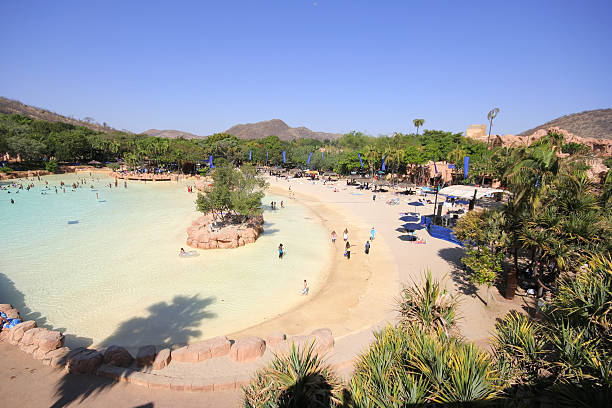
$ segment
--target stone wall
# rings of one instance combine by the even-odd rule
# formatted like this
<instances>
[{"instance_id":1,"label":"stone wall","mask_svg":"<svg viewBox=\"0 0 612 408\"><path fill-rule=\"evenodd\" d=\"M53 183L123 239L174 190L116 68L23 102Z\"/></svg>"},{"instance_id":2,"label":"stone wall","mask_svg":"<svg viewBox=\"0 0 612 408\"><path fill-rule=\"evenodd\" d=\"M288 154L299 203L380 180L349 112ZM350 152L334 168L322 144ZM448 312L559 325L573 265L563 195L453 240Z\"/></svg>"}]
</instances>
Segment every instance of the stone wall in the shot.
<instances>
[{"instance_id":1,"label":"stone wall","mask_svg":"<svg viewBox=\"0 0 612 408\"><path fill-rule=\"evenodd\" d=\"M284 355L290 351L293 345L300 348L313 346L313 352L323 355L333 350L335 343L331 330L326 328L318 329L307 335L288 337L282 333L269 334L266 339L255 337L233 340L220 336L186 345L176 345L159 349L152 345L141 346L134 356L124 348L114 345L101 350L80 347L72 349L64 346L64 336L60 332L37 327L35 321L25 321L11 328L0 331L0 341L8 342L46 365L65 370L70 373L96 375L105 377L118 381L123 381L153 389L168 389L182 391L216 391L237 388L248 383L252 373L246 370L240 377L218 373L209 377L168 376L162 371L173 361L179 365L183 363L201 363L214 358L225 358L237 363L245 364L253 370L248 364L263 357L270 359L277 355ZM6 313L9 318L19 318L19 312L9 304L0 304L0 310Z\"/></svg>"},{"instance_id":2,"label":"stone wall","mask_svg":"<svg viewBox=\"0 0 612 408\"><path fill-rule=\"evenodd\" d=\"M263 216L257 216L249 217L247 221L241 224L237 224L225 226L219 229L210 229L213 219L211 215L204 215L193 221L191 226L187 228L187 232L188 236L186 244L191 247L201 249L234 248L255 242L255 241L263 231Z\"/></svg>"}]
</instances>

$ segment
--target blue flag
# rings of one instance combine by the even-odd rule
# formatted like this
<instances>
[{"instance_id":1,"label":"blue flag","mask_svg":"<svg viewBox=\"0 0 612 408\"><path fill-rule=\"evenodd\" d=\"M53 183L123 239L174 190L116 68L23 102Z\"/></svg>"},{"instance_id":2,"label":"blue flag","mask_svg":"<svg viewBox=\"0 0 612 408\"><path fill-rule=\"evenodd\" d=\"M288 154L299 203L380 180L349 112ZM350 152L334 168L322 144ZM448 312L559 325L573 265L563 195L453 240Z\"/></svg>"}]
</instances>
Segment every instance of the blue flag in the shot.
<instances>
[{"instance_id":1,"label":"blue flag","mask_svg":"<svg viewBox=\"0 0 612 408\"><path fill-rule=\"evenodd\" d=\"M213 161L213 157L211 154L209 157L209 166L210 168L214 168Z\"/></svg>"},{"instance_id":2,"label":"blue flag","mask_svg":"<svg viewBox=\"0 0 612 408\"><path fill-rule=\"evenodd\" d=\"M307 164L309 165L311 160L312 154L314 153L310 152L307 160Z\"/></svg>"},{"instance_id":3,"label":"blue flag","mask_svg":"<svg viewBox=\"0 0 612 408\"><path fill-rule=\"evenodd\" d=\"M249 153L249 161L253 160L252 159L252 150L250 150Z\"/></svg>"},{"instance_id":4,"label":"blue flag","mask_svg":"<svg viewBox=\"0 0 612 408\"><path fill-rule=\"evenodd\" d=\"M324 161L324 154L322 150L321 152L321 156Z\"/></svg>"},{"instance_id":5,"label":"blue flag","mask_svg":"<svg viewBox=\"0 0 612 408\"><path fill-rule=\"evenodd\" d=\"M465 180L468 176L469 166L469 162L470 158L469 156L465 156L464 159L463 172L464 170L464 178Z\"/></svg>"},{"instance_id":6,"label":"blue flag","mask_svg":"<svg viewBox=\"0 0 612 408\"><path fill-rule=\"evenodd\" d=\"M435 174L439 173L438 172L435 158L435 154L433 157L433 161Z\"/></svg>"},{"instance_id":7,"label":"blue flag","mask_svg":"<svg viewBox=\"0 0 612 408\"><path fill-rule=\"evenodd\" d=\"M382 166L381 170L384 171L386 170L385 161L385 156L383 156L382 162Z\"/></svg>"},{"instance_id":8,"label":"blue flag","mask_svg":"<svg viewBox=\"0 0 612 408\"><path fill-rule=\"evenodd\" d=\"M266 153L267 160L269 160L269 153L267 150Z\"/></svg>"},{"instance_id":9,"label":"blue flag","mask_svg":"<svg viewBox=\"0 0 612 408\"><path fill-rule=\"evenodd\" d=\"M283 163L286 163L286 151L283 151L282 153L283 159Z\"/></svg>"},{"instance_id":10,"label":"blue flag","mask_svg":"<svg viewBox=\"0 0 612 408\"><path fill-rule=\"evenodd\" d=\"M359 163L360 161L360 165L363 169L363 164L362 159L360 153L358 153Z\"/></svg>"}]
</instances>

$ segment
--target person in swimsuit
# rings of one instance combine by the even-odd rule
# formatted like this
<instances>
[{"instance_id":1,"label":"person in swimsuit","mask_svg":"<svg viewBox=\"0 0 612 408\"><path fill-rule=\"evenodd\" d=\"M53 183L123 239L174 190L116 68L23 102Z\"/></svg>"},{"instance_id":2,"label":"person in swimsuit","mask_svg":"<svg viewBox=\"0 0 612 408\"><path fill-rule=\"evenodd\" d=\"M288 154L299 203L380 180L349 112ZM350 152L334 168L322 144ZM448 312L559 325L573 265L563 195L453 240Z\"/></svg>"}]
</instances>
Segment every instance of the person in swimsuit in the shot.
<instances>
[{"instance_id":1,"label":"person in swimsuit","mask_svg":"<svg viewBox=\"0 0 612 408\"><path fill-rule=\"evenodd\" d=\"M348 229L345 228L344 232L343 233L343 239L346 243L348 240Z\"/></svg>"},{"instance_id":2,"label":"person in swimsuit","mask_svg":"<svg viewBox=\"0 0 612 408\"><path fill-rule=\"evenodd\" d=\"M180 255L184 255L186 253L183 247L182 249L181 247L180 251Z\"/></svg>"},{"instance_id":3,"label":"person in swimsuit","mask_svg":"<svg viewBox=\"0 0 612 408\"><path fill-rule=\"evenodd\" d=\"M350 259L350 244L347 240L345 247L345 255L347 259Z\"/></svg>"},{"instance_id":4,"label":"person in swimsuit","mask_svg":"<svg viewBox=\"0 0 612 408\"><path fill-rule=\"evenodd\" d=\"M331 237L332 243L334 243L335 244L337 236L336 232L335 231L335 230L331 232Z\"/></svg>"},{"instance_id":5,"label":"person in swimsuit","mask_svg":"<svg viewBox=\"0 0 612 408\"><path fill-rule=\"evenodd\" d=\"M282 258L284 254L283 244L281 244L283 243L279 244L278 250L279 254L279 259L283 259Z\"/></svg>"},{"instance_id":6,"label":"person in swimsuit","mask_svg":"<svg viewBox=\"0 0 612 408\"><path fill-rule=\"evenodd\" d=\"M376 232L374 227L373 226L370 232L370 240L374 240L375 238L375 234Z\"/></svg>"},{"instance_id":7,"label":"person in swimsuit","mask_svg":"<svg viewBox=\"0 0 612 408\"><path fill-rule=\"evenodd\" d=\"M304 281L303 288L301 292L302 295L308 295L309 289L307 285L307 280L305 279Z\"/></svg>"}]
</instances>

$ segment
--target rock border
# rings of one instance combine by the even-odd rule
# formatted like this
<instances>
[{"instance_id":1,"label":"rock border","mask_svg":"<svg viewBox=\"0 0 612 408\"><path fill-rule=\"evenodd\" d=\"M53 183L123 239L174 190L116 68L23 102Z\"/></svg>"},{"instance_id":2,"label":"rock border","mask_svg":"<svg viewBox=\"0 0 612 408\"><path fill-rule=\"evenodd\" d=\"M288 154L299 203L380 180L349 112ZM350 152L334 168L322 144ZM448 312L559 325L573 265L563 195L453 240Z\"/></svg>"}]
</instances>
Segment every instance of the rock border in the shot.
<instances>
[{"instance_id":1,"label":"rock border","mask_svg":"<svg viewBox=\"0 0 612 408\"><path fill-rule=\"evenodd\" d=\"M169 365L172 360L179 362L199 363L214 358L226 356L238 363L247 363L255 361L263 356L267 348L273 349L275 354L280 355L286 354L292 346L301 347L313 344L315 353L325 354L333 350L335 342L331 330L327 328L317 329L306 335L292 336L289 340L284 333L272 333L265 338L251 337L231 341L226 336L219 336L180 347L163 348L158 351L155 346L146 345L139 348L134 358L125 348L112 345L101 351L95 349L80 347L72 349L64 345L64 335L60 332L37 327L36 321L31 320L20 323L9 329L1 329L0 340L16 346L44 364L71 373L102 376L122 383L122 381L152 389L166 389L178 391L209 392L235 389L249 384L251 374L244 378L238 375L219 376L203 379L176 378L163 375L160 371ZM9 304L0 304L0 312L5 312L9 318L20 318L19 312ZM143 367L151 372L142 371Z\"/></svg>"}]
</instances>

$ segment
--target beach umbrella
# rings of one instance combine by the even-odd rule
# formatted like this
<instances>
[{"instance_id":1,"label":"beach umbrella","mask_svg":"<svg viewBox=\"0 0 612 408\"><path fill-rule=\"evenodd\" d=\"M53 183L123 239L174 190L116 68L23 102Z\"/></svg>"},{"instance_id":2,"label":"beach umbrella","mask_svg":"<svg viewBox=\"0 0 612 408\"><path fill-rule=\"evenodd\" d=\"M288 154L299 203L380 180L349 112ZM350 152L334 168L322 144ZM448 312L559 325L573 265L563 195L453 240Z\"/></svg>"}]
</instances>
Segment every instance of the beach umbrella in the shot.
<instances>
[{"instance_id":1,"label":"beach umbrella","mask_svg":"<svg viewBox=\"0 0 612 408\"><path fill-rule=\"evenodd\" d=\"M309 165L311 160L312 154L314 153L310 152L307 160L307 164Z\"/></svg>"},{"instance_id":2,"label":"beach umbrella","mask_svg":"<svg viewBox=\"0 0 612 408\"><path fill-rule=\"evenodd\" d=\"M359 159L360 165L363 169L364 166L363 165L362 159L360 153L358 153L358 157Z\"/></svg>"},{"instance_id":3,"label":"beach umbrella","mask_svg":"<svg viewBox=\"0 0 612 408\"><path fill-rule=\"evenodd\" d=\"M468 176L469 166L469 162L470 158L469 156L465 156L464 159L464 178L465 180Z\"/></svg>"}]
</instances>

